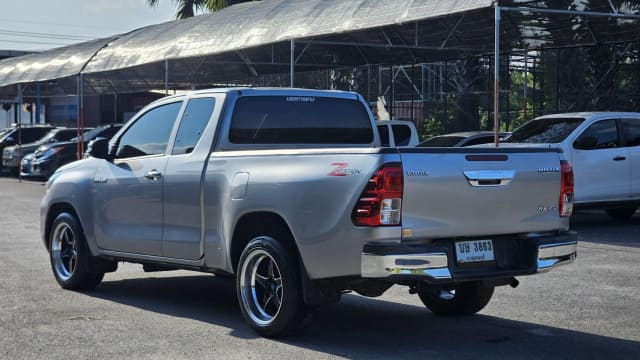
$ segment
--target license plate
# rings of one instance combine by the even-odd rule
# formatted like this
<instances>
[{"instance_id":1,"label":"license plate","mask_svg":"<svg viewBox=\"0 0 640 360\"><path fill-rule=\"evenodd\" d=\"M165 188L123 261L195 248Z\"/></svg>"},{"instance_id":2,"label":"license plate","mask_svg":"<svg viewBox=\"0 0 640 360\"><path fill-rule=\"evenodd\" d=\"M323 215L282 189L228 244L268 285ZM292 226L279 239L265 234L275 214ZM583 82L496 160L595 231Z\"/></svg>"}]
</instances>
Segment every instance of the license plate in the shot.
<instances>
[{"instance_id":1,"label":"license plate","mask_svg":"<svg viewBox=\"0 0 640 360\"><path fill-rule=\"evenodd\" d=\"M472 241L461 241L455 243L456 254L458 263L466 263L477 262L494 261L494 255L492 240L474 240Z\"/></svg>"}]
</instances>

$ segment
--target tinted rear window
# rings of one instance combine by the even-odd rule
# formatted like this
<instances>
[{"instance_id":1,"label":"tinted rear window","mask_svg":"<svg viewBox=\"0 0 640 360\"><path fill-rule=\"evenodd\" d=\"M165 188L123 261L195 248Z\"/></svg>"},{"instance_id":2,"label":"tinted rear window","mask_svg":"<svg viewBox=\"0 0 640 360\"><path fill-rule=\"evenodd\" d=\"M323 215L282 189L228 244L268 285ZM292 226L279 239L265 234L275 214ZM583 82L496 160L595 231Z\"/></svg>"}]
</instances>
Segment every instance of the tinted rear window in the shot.
<instances>
[{"instance_id":1,"label":"tinted rear window","mask_svg":"<svg viewBox=\"0 0 640 360\"><path fill-rule=\"evenodd\" d=\"M359 101L347 99L317 97L281 96L246 96L237 100L232 118L229 139L232 143L247 144L366 144L373 142L373 133L370 119L364 107Z\"/></svg>"},{"instance_id":2,"label":"tinted rear window","mask_svg":"<svg viewBox=\"0 0 640 360\"><path fill-rule=\"evenodd\" d=\"M507 138L504 142L513 143L557 143L561 142L583 122L585 118L545 118L531 121L523 125L514 131L511 136Z\"/></svg>"}]
</instances>

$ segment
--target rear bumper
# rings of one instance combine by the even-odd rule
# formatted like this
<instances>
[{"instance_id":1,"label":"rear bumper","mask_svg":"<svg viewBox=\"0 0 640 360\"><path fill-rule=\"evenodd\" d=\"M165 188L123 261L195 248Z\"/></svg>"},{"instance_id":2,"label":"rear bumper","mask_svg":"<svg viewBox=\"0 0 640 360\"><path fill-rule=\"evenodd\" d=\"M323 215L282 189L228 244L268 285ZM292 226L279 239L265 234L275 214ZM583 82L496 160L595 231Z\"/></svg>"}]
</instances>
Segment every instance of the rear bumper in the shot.
<instances>
[{"instance_id":1,"label":"rear bumper","mask_svg":"<svg viewBox=\"0 0 640 360\"><path fill-rule=\"evenodd\" d=\"M387 279L395 281L418 280L435 283L463 281L510 277L533 274L547 271L553 268L573 262L577 253L577 235L574 231L550 235L533 234L517 237L499 237L493 240L495 248L495 261L490 263L457 265L454 247L454 240L439 240L429 244L398 244L392 245L367 243L364 248L361 260L361 276L365 278Z\"/></svg>"}]
</instances>

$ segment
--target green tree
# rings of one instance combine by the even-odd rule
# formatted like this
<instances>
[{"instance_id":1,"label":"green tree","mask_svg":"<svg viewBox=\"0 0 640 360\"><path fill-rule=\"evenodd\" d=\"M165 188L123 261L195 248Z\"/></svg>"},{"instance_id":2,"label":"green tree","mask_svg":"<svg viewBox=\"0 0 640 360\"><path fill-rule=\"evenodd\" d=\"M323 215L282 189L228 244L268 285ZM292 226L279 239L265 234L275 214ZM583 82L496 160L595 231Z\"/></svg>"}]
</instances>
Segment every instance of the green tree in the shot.
<instances>
[{"instance_id":1,"label":"green tree","mask_svg":"<svg viewBox=\"0 0 640 360\"><path fill-rule=\"evenodd\" d=\"M197 11L201 11L205 12L212 11L217 11L229 6L245 2L251 1L253 0L171 0L176 4L177 8L176 19L183 19L193 17ZM160 0L146 0L147 5L151 7L157 6Z\"/></svg>"}]
</instances>

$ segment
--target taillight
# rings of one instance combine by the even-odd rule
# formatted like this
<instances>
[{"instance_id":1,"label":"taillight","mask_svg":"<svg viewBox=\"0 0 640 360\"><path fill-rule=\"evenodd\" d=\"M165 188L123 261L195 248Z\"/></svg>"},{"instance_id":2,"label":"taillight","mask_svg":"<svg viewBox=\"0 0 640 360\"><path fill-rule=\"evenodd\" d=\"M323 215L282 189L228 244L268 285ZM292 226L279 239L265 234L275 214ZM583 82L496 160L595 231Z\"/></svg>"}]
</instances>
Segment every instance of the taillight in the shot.
<instances>
[{"instance_id":1,"label":"taillight","mask_svg":"<svg viewBox=\"0 0 640 360\"><path fill-rule=\"evenodd\" d=\"M401 211L403 188L403 178L402 167L400 163L387 163L380 167L376 173L372 176L360 197L352 213L352 220L355 225L360 226L393 226L401 224Z\"/></svg>"},{"instance_id":2,"label":"taillight","mask_svg":"<svg viewBox=\"0 0 640 360\"><path fill-rule=\"evenodd\" d=\"M561 187L559 205L559 213L560 217L567 217L571 216L573 208L574 190L574 183L572 167L567 160L561 160Z\"/></svg>"}]
</instances>

